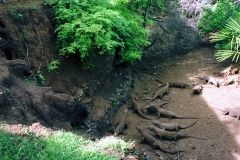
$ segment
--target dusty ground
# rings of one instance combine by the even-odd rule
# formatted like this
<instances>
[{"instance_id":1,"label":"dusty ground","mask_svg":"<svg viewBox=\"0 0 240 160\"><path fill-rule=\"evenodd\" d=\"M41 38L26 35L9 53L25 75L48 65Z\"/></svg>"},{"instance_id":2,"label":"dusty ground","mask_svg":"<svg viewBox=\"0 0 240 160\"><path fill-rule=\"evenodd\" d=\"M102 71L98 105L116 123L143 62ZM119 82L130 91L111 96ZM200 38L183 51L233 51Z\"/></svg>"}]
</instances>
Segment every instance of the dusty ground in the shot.
<instances>
[{"instance_id":1,"label":"dusty ground","mask_svg":"<svg viewBox=\"0 0 240 160\"><path fill-rule=\"evenodd\" d=\"M222 115L221 111L211 108L211 106L216 107L235 107L239 106L240 96L239 98L240 88L234 88L234 85L222 86L218 88L212 85L204 87L202 95L191 96L191 88L182 89L176 88L170 88L169 92L170 93L162 98L171 102L163 107L176 113L183 116L189 116L200 117L197 123L188 129L180 130L187 134L198 137L205 138L205 140L190 138L181 139L176 142L167 140L162 141L167 144L163 147L184 150L185 152L180 153L179 158L185 160L208 160L212 159L217 160L222 160L226 159L233 160L240 160L240 136L239 129L240 121L227 115ZM218 72L229 66L228 62L219 64L214 62L213 53L210 48L201 48L183 55L180 55L167 60L160 64L155 61L150 61L144 66L157 66L159 70L149 67L149 71L145 72L139 68L135 69L133 85L131 92L138 102L141 108L149 103L145 98L151 97L159 84L158 80L165 82L168 81L179 81L202 85L203 81L192 77L200 73L205 73L211 76L213 72ZM135 127L137 125L144 127L151 125L151 120L146 120L140 117L131 111L128 112L127 121L128 127L125 131L125 134L121 136L128 140L132 139L136 141L136 148L146 152L152 160L156 160L160 157L148 150L151 146L139 143L141 137ZM157 121L164 122L176 122L182 124L191 124L196 120L190 119L175 119L161 118ZM131 102L130 101L121 107L115 117L114 122L117 122L123 114L124 109L129 108ZM175 159L178 155L167 155L162 152L158 153L162 155L160 159L169 158ZM161 100L157 99L153 102L161 102ZM215 78L220 80L220 76ZM156 119L156 115L151 117ZM107 131L105 135L110 135Z\"/></svg>"}]
</instances>

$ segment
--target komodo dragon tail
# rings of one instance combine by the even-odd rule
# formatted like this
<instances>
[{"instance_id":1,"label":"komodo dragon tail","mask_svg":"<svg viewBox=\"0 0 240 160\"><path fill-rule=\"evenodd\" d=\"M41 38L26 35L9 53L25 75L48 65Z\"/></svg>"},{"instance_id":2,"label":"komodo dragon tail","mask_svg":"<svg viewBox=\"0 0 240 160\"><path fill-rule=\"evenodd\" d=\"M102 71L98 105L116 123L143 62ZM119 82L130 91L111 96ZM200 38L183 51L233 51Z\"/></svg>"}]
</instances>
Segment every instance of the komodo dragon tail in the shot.
<instances>
[{"instance_id":1,"label":"komodo dragon tail","mask_svg":"<svg viewBox=\"0 0 240 160\"><path fill-rule=\"evenodd\" d=\"M155 141L155 143L153 145L157 148L158 148L162 151L166 153L172 154L176 154L180 152L185 152L182 150L170 150L172 151L168 150L167 150L163 148L162 147L160 142Z\"/></svg>"},{"instance_id":2,"label":"komodo dragon tail","mask_svg":"<svg viewBox=\"0 0 240 160\"><path fill-rule=\"evenodd\" d=\"M197 117L187 117L177 116L173 118L182 119L201 119Z\"/></svg>"},{"instance_id":3,"label":"komodo dragon tail","mask_svg":"<svg viewBox=\"0 0 240 160\"><path fill-rule=\"evenodd\" d=\"M198 120L195 121L195 122L187 126L183 125L185 126L181 125L180 124L180 129L185 129L191 127L196 124Z\"/></svg>"}]
</instances>

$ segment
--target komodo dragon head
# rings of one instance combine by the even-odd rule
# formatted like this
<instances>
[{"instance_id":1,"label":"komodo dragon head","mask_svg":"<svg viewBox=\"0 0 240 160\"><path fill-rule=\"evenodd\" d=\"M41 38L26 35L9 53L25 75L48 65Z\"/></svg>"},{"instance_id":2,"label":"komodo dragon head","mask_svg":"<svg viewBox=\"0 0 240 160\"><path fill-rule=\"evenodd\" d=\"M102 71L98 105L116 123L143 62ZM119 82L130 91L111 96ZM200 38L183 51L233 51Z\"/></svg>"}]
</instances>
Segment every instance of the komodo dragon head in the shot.
<instances>
[{"instance_id":1,"label":"komodo dragon head","mask_svg":"<svg viewBox=\"0 0 240 160\"><path fill-rule=\"evenodd\" d=\"M153 123L151 124L157 125L158 121L154 120L150 121Z\"/></svg>"},{"instance_id":2,"label":"komodo dragon head","mask_svg":"<svg viewBox=\"0 0 240 160\"><path fill-rule=\"evenodd\" d=\"M157 111L156 107L151 105L147 105L143 108L148 110L146 111L149 113L156 113Z\"/></svg>"},{"instance_id":3,"label":"komodo dragon head","mask_svg":"<svg viewBox=\"0 0 240 160\"><path fill-rule=\"evenodd\" d=\"M152 131L154 131L154 126L147 126L147 130L148 129Z\"/></svg>"}]
</instances>

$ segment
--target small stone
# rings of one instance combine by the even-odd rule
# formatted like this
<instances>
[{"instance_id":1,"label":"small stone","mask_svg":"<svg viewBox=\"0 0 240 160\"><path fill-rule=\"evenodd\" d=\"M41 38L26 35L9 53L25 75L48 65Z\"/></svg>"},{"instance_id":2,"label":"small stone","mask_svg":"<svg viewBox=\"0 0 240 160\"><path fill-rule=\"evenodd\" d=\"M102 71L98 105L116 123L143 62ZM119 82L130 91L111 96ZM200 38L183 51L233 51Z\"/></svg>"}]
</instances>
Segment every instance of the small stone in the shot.
<instances>
[{"instance_id":1,"label":"small stone","mask_svg":"<svg viewBox=\"0 0 240 160\"><path fill-rule=\"evenodd\" d=\"M77 97L83 97L84 96L84 92L83 89L79 88L81 89L78 89L76 93L77 95Z\"/></svg>"}]
</instances>

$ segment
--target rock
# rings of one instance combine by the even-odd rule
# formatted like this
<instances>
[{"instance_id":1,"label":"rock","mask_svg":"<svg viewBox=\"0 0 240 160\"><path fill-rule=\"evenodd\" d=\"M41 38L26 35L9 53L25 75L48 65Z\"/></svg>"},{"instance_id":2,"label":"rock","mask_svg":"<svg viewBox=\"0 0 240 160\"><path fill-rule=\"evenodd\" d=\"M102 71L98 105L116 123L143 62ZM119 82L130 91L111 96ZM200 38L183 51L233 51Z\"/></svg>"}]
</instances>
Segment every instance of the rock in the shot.
<instances>
[{"instance_id":1,"label":"rock","mask_svg":"<svg viewBox=\"0 0 240 160\"><path fill-rule=\"evenodd\" d=\"M76 96L80 98L84 97L85 94L84 93L83 89L79 88L76 93Z\"/></svg>"}]
</instances>

